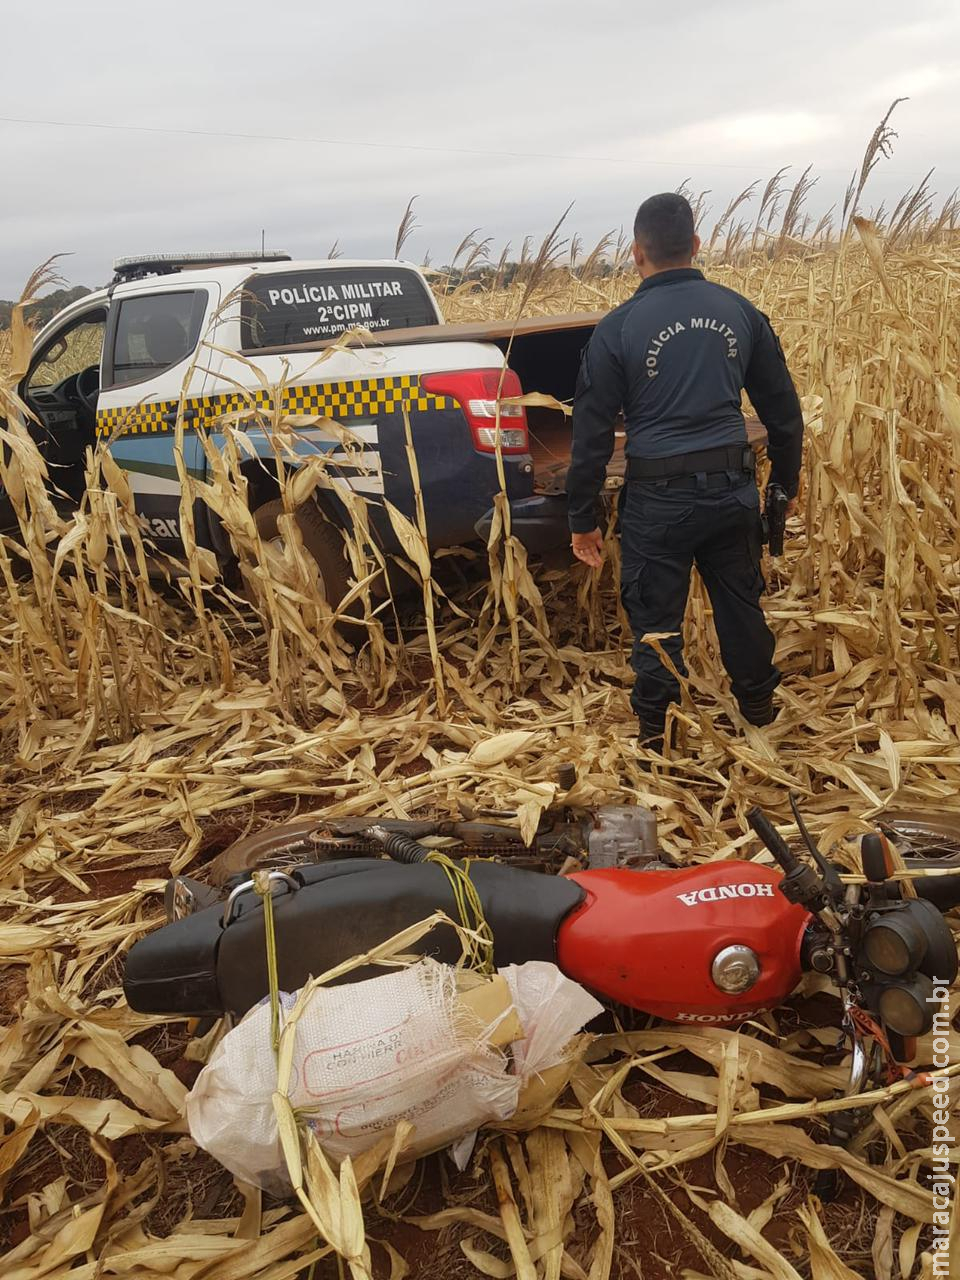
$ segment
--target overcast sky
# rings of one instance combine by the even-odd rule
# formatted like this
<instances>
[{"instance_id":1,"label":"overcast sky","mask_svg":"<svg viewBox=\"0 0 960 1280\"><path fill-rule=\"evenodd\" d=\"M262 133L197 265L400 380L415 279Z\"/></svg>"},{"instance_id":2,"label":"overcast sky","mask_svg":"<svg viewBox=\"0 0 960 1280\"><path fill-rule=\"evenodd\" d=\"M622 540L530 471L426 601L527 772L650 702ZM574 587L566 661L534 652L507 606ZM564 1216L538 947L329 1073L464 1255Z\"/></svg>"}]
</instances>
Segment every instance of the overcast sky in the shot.
<instances>
[{"instance_id":1,"label":"overcast sky","mask_svg":"<svg viewBox=\"0 0 960 1280\"><path fill-rule=\"evenodd\" d=\"M52 253L68 252L62 271L72 283L103 283L114 257L145 252L246 248L265 242L300 257L325 256L335 240L351 256L390 256L403 206L416 193L419 225L405 256L444 263L464 233L478 226L498 244L543 234L567 204L576 202L566 225L589 241L630 221L640 199L688 179L721 208L733 192L787 164L795 176L811 162L821 179L810 204L819 213L840 197L874 127L894 96L910 96L893 117L900 138L868 187L868 202L889 201L935 166L935 185L944 196L960 183L960 5L954 0L632 0L475 0L471 5L434 0L171 0L149 7L126 0L52 0L29 6L6 1L4 66L0 82L0 297L16 296L31 269Z\"/></svg>"}]
</instances>

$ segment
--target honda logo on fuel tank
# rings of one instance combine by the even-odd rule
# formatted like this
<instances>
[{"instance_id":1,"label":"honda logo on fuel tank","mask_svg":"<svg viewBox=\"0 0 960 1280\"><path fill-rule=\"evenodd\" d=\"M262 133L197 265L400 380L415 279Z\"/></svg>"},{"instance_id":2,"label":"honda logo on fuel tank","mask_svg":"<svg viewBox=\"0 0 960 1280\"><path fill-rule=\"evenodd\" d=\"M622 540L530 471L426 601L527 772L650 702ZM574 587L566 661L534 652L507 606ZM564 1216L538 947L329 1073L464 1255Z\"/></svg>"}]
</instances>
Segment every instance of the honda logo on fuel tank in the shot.
<instances>
[{"instance_id":1,"label":"honda logo on fuel tank","mask_svg":"<svg viewBox=\"0 0 960 1280\"><path fill-rule=\"evenodd\" d=\"M769 883L739 883L741 884L716 886L676 895L679 900L688 906L739 898L770 897L774 896L774 885Z\"/></svg>"}]
</instances>

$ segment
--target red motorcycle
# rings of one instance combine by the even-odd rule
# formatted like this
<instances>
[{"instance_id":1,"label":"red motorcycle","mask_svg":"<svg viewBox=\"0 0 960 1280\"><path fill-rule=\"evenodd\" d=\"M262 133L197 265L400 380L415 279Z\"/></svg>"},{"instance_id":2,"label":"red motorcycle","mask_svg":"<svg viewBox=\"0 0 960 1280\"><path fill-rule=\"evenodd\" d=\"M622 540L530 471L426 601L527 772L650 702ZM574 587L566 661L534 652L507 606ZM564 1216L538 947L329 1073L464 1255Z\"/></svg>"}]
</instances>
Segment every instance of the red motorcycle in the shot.
<instances>
[{"instance_id":1,"label":"red motorcycle","mask_svg":"<svg viewBox=\"0 0 960 1280\"><path fill-rule=\"evenodd\" d=\"M723 860L686 866L668 865L655 847L655 823L649 811L619 806L586 812L563 809L548 814L531 848L523 846L515 829L495 822L433 823L301 820L238 842L211 865L215 888L181 876L167 885L168 924L134 944L127 958L123 990L137 1012L201 1018L242 1015L268 993L263 901L249 876L254 868L266 869L271 884L280 988L289 991L440 910L458 918L451 878L422 841L444 835L447 854L460 851L493 938L493 960L498 967L540 958L551 961L604 1002L673 1021L726 1027L784 1003L807 970L829 976L841 995L843 1027L852 1045L849 1093L859 1091L867 1078L915 1057L915 1039L930 1029L935 1010L934 985L951 985L958 972L957 947L942 912L960 903L960 876L936 875L915 879L918 897L905 896L887 833L868 834L860 843L864 883L847 883L816 846L791 800L810 861L799 859L758 808L748 814L749 823L780 869L750 861ZM422 952L454 964L461 949L452 929L437 928L420 943ZM907 844L906 866L946 870L942 847L918 857ZM375 975L370 967L351 971L346 982ZM565 858L566 874L543 873Z\"/></svg>"}]
</instances>

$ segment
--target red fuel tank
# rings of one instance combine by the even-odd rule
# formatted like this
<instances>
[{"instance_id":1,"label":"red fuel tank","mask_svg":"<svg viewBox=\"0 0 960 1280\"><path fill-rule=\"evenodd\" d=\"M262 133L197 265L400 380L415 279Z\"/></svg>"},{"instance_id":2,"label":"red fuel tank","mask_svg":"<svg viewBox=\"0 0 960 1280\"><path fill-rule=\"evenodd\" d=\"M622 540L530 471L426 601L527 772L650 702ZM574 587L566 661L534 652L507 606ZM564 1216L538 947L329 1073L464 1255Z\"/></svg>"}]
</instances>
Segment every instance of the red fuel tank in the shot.
<instances>
[{"instance_id":1,"label":"red fuel tank","mask_svg":"<svg viewBox=\"0 0 960 1280\"><path fill-rule=\"evenodd\" d=\"M558 963L564 972L590 990L622 1004L673 1021L725 1025L781 1003L799 982L801 937L811 918L806 910L789 902L777 889L783 873L751 862L726 860L676 870L650 871L607 869L581 872L570 877L587 891L586 901L562 923L557 941ZM748 989L733 994L718 987L711 974L717 956L729 947L747 947L755 956L760 972Z\"/></svg>"}]
</instances>

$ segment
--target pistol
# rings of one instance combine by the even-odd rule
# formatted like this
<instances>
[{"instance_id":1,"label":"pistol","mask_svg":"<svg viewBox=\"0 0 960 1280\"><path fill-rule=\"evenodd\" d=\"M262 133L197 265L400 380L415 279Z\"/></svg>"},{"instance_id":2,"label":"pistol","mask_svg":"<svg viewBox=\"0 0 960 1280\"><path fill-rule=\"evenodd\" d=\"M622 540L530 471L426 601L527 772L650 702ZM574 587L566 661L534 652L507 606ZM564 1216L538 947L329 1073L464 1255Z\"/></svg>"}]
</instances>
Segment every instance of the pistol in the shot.
<instances>
[{"instance_id":1,"label":"pistol","mask_svg":"<svg viewBox=\"0 0 960 1280\"><path fill-rule=\"evenodd\" d=\"M787 510L789 499L783 487L778 484L768 484L766 489L763 521L764 527L764 541L768 543L771 556L778 557L783 554Z\"/></svg>"}]
</instances>

